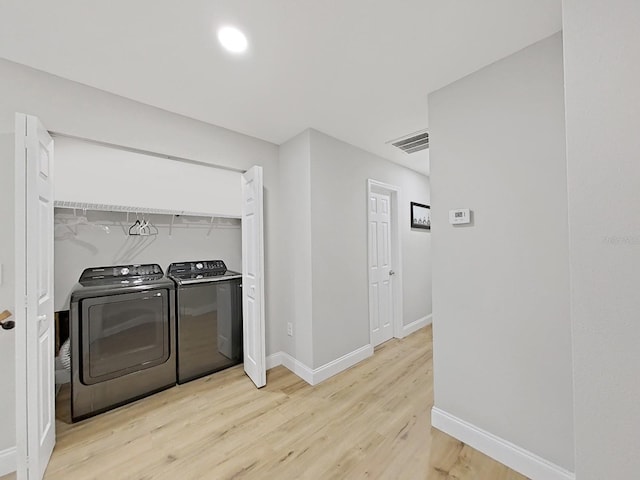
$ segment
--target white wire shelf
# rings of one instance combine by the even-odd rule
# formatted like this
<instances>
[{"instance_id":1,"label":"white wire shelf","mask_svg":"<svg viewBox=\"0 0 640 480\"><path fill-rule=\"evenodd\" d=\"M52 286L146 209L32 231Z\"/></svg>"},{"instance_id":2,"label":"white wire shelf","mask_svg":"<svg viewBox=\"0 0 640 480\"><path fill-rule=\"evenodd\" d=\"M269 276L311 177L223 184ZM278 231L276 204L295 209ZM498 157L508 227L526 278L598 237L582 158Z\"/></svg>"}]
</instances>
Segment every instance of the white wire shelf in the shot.
<instances>
[{"instance_id":1,"label":"white wire shelf","mask_svg":"<svg viewBox=\"0 0 640 480\"><path fill-rule=\"evenodd\" d=\"M98 211L146 214L191 216L213 218L239 218L228 215L223 215L207 212L202 212L184 211L152 208L131 206L116 205L110 204L99 204L80 202L64 201L56 200L53 207L89 211Z\"/></svg>"}]
</instances>

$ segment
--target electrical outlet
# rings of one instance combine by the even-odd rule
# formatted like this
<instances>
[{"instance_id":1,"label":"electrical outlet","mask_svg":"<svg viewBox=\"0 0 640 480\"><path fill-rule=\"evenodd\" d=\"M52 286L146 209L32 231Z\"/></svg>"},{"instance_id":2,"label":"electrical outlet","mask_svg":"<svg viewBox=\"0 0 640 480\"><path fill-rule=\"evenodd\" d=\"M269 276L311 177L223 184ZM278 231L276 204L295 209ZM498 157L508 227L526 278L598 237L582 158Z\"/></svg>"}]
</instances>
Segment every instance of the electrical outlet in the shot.
<instances>
[{"instance_id":1,"label":"electrical outlet","mask_svg":"<svg viewBox=\"0 0 640 480\"><path fill-rule=\"evenodd\" d=\"M293 324L290 322L288 322L287 325L287 332L288 336L293 336Z\"/></svg>"}]
</instances>

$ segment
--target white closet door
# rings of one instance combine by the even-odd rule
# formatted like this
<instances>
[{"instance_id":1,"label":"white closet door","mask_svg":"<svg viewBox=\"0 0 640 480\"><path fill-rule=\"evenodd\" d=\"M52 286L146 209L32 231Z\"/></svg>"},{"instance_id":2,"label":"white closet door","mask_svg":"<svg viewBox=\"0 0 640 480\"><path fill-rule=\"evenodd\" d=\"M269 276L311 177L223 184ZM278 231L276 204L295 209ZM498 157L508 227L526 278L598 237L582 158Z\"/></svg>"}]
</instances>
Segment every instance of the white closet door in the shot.
<instances>
[{"instance_id":1,"label":"white closet door","mask_svg":"<svg viewBox=\"0 0 640 480\"><path fill-rule=\"evenodd\" d=\"M17 463L19 480L42 480L55 444L54 321L53 296L53 141L37 117L16 114L16 125L16 314L16 391Z\"/></svg>"},{"instance_id":2,"label":"white closet door","mask_svg":"<svg viewBox=\"0 0 640 480\"><path fill-rule=\"evenodd\" d=\"M264 279L263 224L263 192L262 167L255 166L242 175L242 193L243 197L242 216L243 313L244 361L244 370L258 388L266 385L265 345Z\"/></svg>"}]
</instances>

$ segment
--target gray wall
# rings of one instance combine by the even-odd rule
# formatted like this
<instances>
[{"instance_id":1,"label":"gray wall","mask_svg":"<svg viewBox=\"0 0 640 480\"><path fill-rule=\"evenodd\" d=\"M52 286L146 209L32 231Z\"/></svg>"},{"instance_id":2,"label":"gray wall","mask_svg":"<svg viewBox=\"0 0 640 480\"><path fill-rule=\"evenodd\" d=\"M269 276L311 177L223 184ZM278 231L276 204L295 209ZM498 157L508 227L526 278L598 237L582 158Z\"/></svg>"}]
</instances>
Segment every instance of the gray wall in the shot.
<instances>
[{"instance_id":1,"label":"gray wall","mask_svg":"<svg viewBox=\"0 0 640 480\"><path fill-rule=\"evenodd\" d=\"M311 187L313 318L313 368L319 367L369 343L367 236L367 182L369 178L401 187L399 199L403 264L399 270L403 280L403 324L406 325L431 314L431 232L410 229L410 201L430 204L429 178L315 130L311 130Z\"/></svg>"},{"instance_id":2,"label":"gray wall","mask_svg":"<svg viewBox=\"0 0 640 480\"><path fill-rule=\"evenodd\" d=\"M280 146L278 191L280 223L279 228L279 238L280 258L285 259L288 265L287 272L281 276L282 288L288 293L274 300L281 303L279 310L283 316L283 327L289 322L293 324L293 336L283 335L283 350L294 358L308 366L312 365L312 310L311 253L312 249L311 228L311 191L310 168L310 132L307 130Z\"/></svg>"},{"instance_id":3,"label":"gray wall","mask_svg":"<svg viewBox=\"0 0 640 480\"><path fill-rule=\"evenodd\" d=\"M600 0L564 0L564 16L568 166L574 368L576 450L576 472L578 480L623 479L638 478L640 467L640 255L640 17L640 2L634 0L607 2Z\"/></svg>"},{"instance_id":4,"label":"gray wall","mask_svg":"<svg viewBox=\"0 0 640 480\"><path fill-rule=\"evenodd\" d=\"M280 339L282 330L271 300L279 295L275 268L277 252L275 188L277 181L278 147L270 143L174 114L0 59L0 135L7 134L13 137L15 111L38 116L48 129L70 135L243 169L262 164L264 171L265 193L265 241L267 354L281 350ZM3 217L5 230L2 236L2 261L7 263L5 282L2 286L3 298L12 298L12 249L13 229L13 196L4 184L13 181L13 151L9 155L3 150L1 159L3 194L9 197L0 207L3 215L10 215L9 220ZM5 412L14 412L14 396L13 379L9 379L0 390L0 404L7 405ZM0 363L8 373L14 370L14 356L10 349L1 349ZM14 443L14 431L2 429L0 433L0 445ZM1 306L14 310L12 302Z\"/></svg>"},{"instance_id":5,"label":"gray wall","mask_svg":"<svg viewBox=\"0 0 640 480\"><path fill-rule=\"evenodd\" d=\"M281 324L294 323L294 337L284 336L284 351L313 370L370 343L368 308L367 245L367 180L371 178L400 187L401 214L406 213L401 220L401 237L403 252L403 265L397 269L402 276L404 289L403 304L404 326L431 315L431 233L411 230L409 222L409 201L429 204L429 178L315 130L311 128L281 146L280 155L278 195L280 208L281 256L291 263L287 275L281 275L283 285L290 294L279 300L287 304L277 309L283 313Z\"/></svg>"},{"instance_id":6,"label":"gray wall","mask_svg":"<svg viewBox=\"0 0 640 480\"><path fill-rule=\"evenodd\" d=\"M170 215L154 215L144 216L158 228L158 234L154 236L128 236L128 230L135 220L135 215L131 215L128 222L126 213L114 212L86 211L86 217L92 225L65 226L62 222L73 216L73 210L56 208L56 213L54 250L55 304L55 311L68 310L70 294L83 270L90 267L142 263L159 263L164 272L170 263L193 260L222 259L230 270L241 271L241 229L239 220L233 220L235 227L227 228L210 228L210 218L180 216L175 220L172 228ZM96 225L109 227L108 233ZM78 211L78 215L84 215L82 211Z\"/></svg>"},{"instance_id":7,"label":"gray wall","mask_svg":"<svg viewBox=\"0 0 640 480\"><path fill-rule=\"evenodd\" d=\"M569 292L568 235L562 42L561 34L557 34L429 95L430 150L433 212L433 298L435 406L570 471L574 467L571 344ZM473 212L473 225L454 227L448 223L448 210L469 207Z\"/></svg>"}]
</instances>

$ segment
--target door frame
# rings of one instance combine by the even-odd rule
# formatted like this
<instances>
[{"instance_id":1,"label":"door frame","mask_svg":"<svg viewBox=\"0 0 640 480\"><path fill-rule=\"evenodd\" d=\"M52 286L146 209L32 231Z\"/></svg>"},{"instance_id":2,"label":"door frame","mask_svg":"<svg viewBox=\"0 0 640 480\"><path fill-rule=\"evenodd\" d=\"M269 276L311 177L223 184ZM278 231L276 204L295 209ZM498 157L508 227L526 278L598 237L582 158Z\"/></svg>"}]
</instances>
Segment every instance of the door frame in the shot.
<instances>
[{"instance_id":1,"label":"door frame","mask_svg":"<svg viewBox=\"0 0 640 480\"><path fill-rule=\"evenodd\" d=\"M14 163L14 205L15 215L14 250L15 266L13 278L15 289L15 351L14 358L15 384L16 446L15 464L17 480L23 480L26 476L29 465L23 461L27 456L27 444L29 437L27 426L27 384L19 379L24 379L25 370L24 366L29 353L27 349L26 322L26 268L18 261L26 256L25 236L27 227L25 214L27 197L33 191L26 182L26 168L21 154L25 152L26 144L23 136L15 135L18 130L23 128L22 120L27 116L16 112L15 126ZM113 148L165 158L179 162L192 163L211 168L219 168L240 172L241 178L249 170L243 170L225 167L185 158L160 154L153 152L90 140L79 137L74 137L46 130L52 137L59 136L68 137ZM264 239L262 231L259 239L261 248L264 248ZM264 267L262 267L263 280L262 301L264 303ZM262 338L266 343L266 331L262 329ZM175 211L174 215L181 215L183 211ZM262 176L262 167L259 167ZM263 306L263 316L265 311Z\"/></svg>"},{"instance_id":2,"label":"door frame","mask_svg":"<svg viewBox=\"0 0 640 480\"><path fill-rule=\"evenodd\" d=\"M370 178L367 181L366 201L367 219L367 291L369 296L369 286L371 282L371 254L370 250L371 240L371 234L369 226L371 219L371 214L369 206L370 195L374 191L382 192L390 196L390 200L391 232L390 231L391 245L392 266L395 273L394 278L391 284L392 288L393 314L393 338L402 338L403 299L402 266L402 254L400 216L400 204L399 200L401 192L400 187L375 180ZM369 340L371 345L373 345L372 337L373 321L373 317L371 309L371 303L369 298Z\"/></svg>"},{"instance_id":3,"label":"door frame","mask_svg":"<svg viewBox=\"0 0 640 480\"><path fill-rule=\"evenodd\" d=\"M14 383L15 387L16 460L16 475L19 480L26 478L28 465L24 461L28 454L28 433L27 380L26 364L28 351L27 347L26 282L26 265L23 261L26 257L26 197L28 190L26 183L26 166L25 159L26 145L25 136L16 134L22 129L26 132L26 116L19 114L15 114L14 179L14 213L15 217L14 248L14 260L15 330L15 363L14 367L15 375Z\"/></svg>"}]
</instances>

